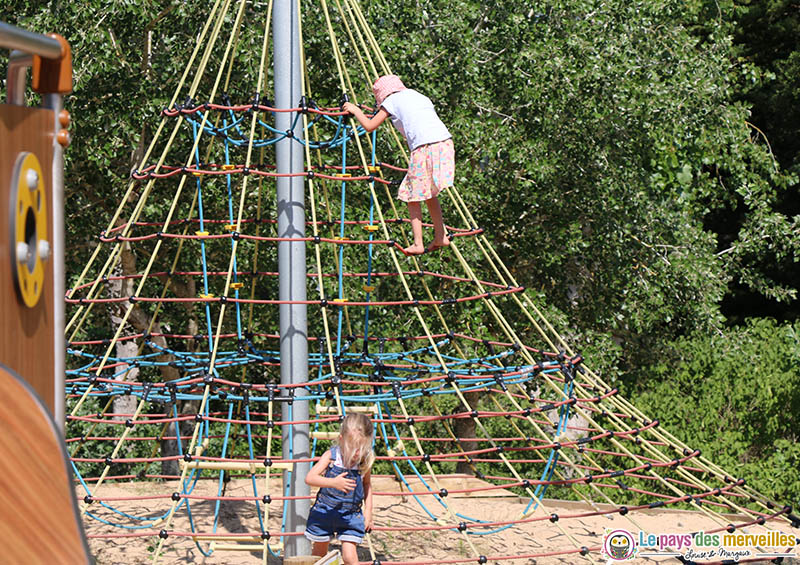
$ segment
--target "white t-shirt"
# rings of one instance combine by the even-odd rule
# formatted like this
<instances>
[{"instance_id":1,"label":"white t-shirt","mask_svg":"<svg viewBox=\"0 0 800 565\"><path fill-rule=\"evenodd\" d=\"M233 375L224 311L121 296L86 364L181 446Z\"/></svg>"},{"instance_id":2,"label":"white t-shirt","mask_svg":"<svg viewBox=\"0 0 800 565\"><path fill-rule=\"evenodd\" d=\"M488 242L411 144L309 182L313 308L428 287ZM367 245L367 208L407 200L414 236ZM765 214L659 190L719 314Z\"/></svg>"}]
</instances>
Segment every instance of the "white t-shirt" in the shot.
<instances>
[{"instance_id":1,"label":"white t-shirt","mask_svg":"<svg viewBox=\"0 0 800 565\"><path fill-rule=\"evenodd\" d=\"M389 113L393 124L405 138L411 151L423 145L443 141L452 137L444 124L439 118L430 99L422 94L412 89L406 89L389 95L383 102L382 107Z\"/></svg>"},{"instance_id":2,"label":"white t-shirt","mask_svg":"<svg viewBox=\"0 0 800 565\"><path fill-rule=\"evenodd\" d=\"M349 467L345 467L342 455L340 446L336 445L331 450L331 454L333 458L333 464L338 467L353 470L358 470L360 466L356 465Z\"/></svg>"}]
</instances>

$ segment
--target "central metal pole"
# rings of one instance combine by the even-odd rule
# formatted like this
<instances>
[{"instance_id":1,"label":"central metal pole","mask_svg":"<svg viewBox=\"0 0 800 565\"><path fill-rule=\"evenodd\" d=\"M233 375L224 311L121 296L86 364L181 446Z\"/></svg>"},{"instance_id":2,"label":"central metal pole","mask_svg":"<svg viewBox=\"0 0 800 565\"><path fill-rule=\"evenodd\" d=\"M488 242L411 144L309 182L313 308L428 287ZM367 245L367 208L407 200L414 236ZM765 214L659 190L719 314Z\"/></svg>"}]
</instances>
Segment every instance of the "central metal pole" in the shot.
<instances>
[{"instance_id":1,"label":"central metal pole","mask_svg":"<svg viewBox=\"0 0 800 565\"><path fill-rule=\"evenodd\" d=\"M301 68L298 17L299 6L297 0L277 0L274 5L273 26L273 51L275 90L275 105L278 109L298 107L301 97ZM305 384L308 379L307 304L285 304L280 305L280 340L281 384ZM304 177L277 177L277 216L278 236L282 238L303 238L305 233L304 196ZM278 245L279 297L280 301L305 301L307 296L306 287L306 258L304 241L280 241ZM294 120L296 113L275 112L276 130L292 133L276 143L276 165L278 174L303 172L303 146L295 140L303 138L302 120ZM309 458L309 424L282 425L282 454L284 459ZM287 496L309 496L310 490L304 480L310 468L310 462L295 463L293 472L284 471L284 489ZM286 532L303 532L311 502L309 499L290 500L287 506ZM295 399L291 404L283 402L282 419L287 420L291 411L292 421L308 421L309 404L305 397L305 388L293 388ZM304 536L286 536L284 540L285 556L310 555L310 543Z\"/></svg>"}]
</instances>

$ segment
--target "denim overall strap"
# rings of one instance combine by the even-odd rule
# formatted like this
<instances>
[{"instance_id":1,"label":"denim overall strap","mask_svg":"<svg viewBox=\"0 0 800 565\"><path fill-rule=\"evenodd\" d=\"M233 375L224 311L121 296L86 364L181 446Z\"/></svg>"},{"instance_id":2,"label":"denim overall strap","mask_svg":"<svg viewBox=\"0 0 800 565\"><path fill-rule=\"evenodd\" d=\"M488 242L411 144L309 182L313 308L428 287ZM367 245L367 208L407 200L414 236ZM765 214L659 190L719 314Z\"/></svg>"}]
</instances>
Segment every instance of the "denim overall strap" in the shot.
<instances>
[{"instance_id":1,"label":"denim overall strap","mask_svg":"<svg viewBox=\"0 0 800 565\"><path fill-rule=\"evenodd\" d=\"M335 464L339 450L338 446L334 446L331 450L331 455L332 461L326 470L324 476L328 478L334 478L343 473L347 473L347 477L355 481L356 485L354 489L348 493L332 487L324 487L319 489L316 500L330 507L339 508L345 511L355 512L360 510L364 496L363 483L360 473L358 469L346 469Z\"/></svg>"}]
</instances>

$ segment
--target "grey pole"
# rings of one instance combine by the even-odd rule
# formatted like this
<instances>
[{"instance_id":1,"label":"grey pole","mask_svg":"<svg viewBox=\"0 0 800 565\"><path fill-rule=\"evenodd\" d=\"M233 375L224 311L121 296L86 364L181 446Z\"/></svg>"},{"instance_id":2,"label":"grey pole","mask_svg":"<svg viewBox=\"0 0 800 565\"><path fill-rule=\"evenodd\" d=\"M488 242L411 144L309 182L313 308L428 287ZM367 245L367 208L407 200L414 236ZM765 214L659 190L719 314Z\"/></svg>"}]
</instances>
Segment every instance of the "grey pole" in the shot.
<instances>
[{"instance_id":1,"label":"grey pole","mask_svg":"<svg viewBox=\"0 0 800 565\"><path fill-rule=\"evenodd\" d=\"M54 137L53 146L52 179L52 210L51 259L53 263L54 303L53 321L55 330L53 343L54 351L54 419L63 433L65 424L65 367L66 347L64 339L64 330L66 326L64 297L66 281L64 259L65 253L64 214L64 149ZM63 107L63 97L59 94L44 94L42 107L51 109L55 117L53 127L55 133L61 129L59 114Z\"/></svg>"},{"instance_id":2,"label":"grey pole","mask_svg":"<svg viewBox=\"0 0 800 565\"><path fill-rule=\"evenodd\" d=\"M45 58L56 59L61 56L61 45L58 40L47 36L22 29L4 22L0 22L0 45L4 49L14 49L41 56Z\"/></svg>"},{"instance_id":3,"label":"grey pole","mask_svg":"<svg viewBox=\"0 0 800 565\"><path fill-rule=\"evenodd\" d=\"M298 2L294 0L277 0L274 5L273 24L273 39L275 94L275 107L280 108L298 107L301 96L301 69L298 18ZM308 382L307 308L305 304L280 304L280 340L281 384L292 384ZM278 237L301 238L305 235L304 191L304 177L277 177ZM278 242L279 296L280 301L306 300L306 270L305 241L291 242ZM292 138L302 138L302 121L298 120L289 136L276 143L276 164L278 173L297 173L303 171L303 147ZM292 426L282 426L283 459L309 458L309 424ZM310 506L309 499L289 501L286 532L303 531ZM284 471L285 480L289 482L289 496L307 496L311 491L304 481L310 467L310 463L296 463L290 479ZM301 536L288 536L284 538L285 556L310 555L310 542ZM304 389L294 388L296 399L291 406L293 420L307 420L309 412L308 401L302 398L306 393ZM285 131L292 129L294 113L276 112L275 117L276 130ZM283 419L287 418L290 406L283 403Z\"/></svg>"}]
</instances>

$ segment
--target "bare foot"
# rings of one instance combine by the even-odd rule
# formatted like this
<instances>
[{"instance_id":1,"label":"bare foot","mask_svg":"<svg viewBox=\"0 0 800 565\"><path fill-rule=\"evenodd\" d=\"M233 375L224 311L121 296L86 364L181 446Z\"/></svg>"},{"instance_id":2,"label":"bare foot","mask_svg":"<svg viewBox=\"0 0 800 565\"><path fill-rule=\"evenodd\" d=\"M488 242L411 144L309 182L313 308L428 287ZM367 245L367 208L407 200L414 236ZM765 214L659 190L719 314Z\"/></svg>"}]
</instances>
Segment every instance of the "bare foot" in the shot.
<instances>
[{"instance_id":1,"label":"bare foot","mask_svg":"<svg viewBox=\"0 0 800 565\"><path fill-rule=\"evenodd\" d=\"M420 255L425 252L425 248L421 244L417 245L415 244L403 249L403 253L408 256L411 255Z\"/></svg>"},{"instance_id":2,"label":"bare foot","mask_svg":"<svg viewBox=\"0 0 800 565\"><path fill-rule=\"evenodd\" d=\"M432 252L439 249L443 247L448 247L450 244L450 240L446 235L440 240L434 239L434 241L428 246L427 251Z\"/></svg>"}]
</instances>

